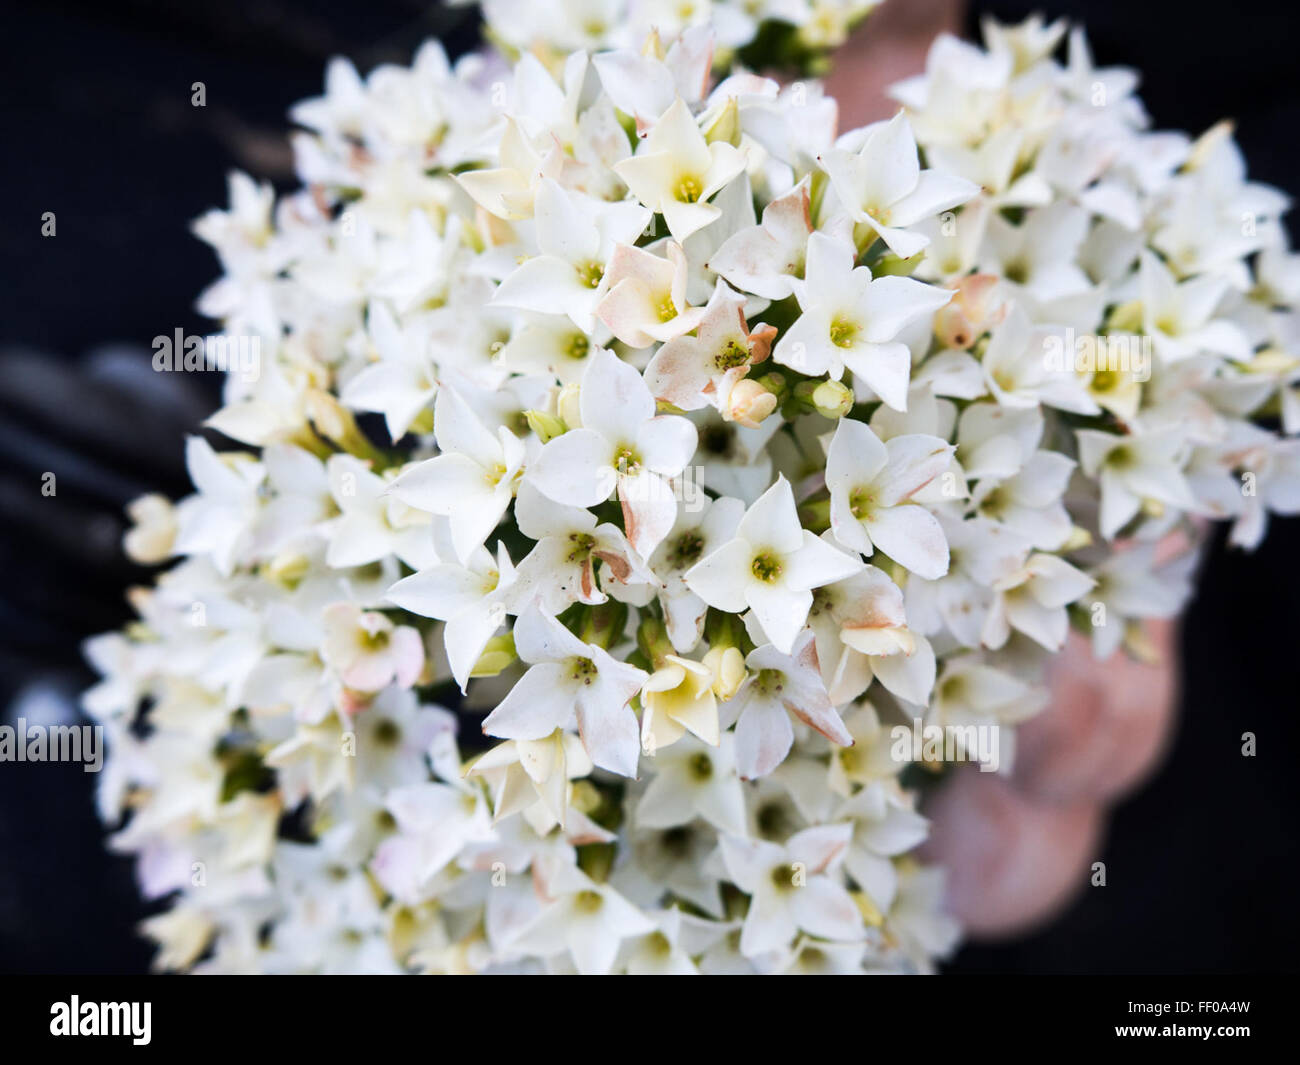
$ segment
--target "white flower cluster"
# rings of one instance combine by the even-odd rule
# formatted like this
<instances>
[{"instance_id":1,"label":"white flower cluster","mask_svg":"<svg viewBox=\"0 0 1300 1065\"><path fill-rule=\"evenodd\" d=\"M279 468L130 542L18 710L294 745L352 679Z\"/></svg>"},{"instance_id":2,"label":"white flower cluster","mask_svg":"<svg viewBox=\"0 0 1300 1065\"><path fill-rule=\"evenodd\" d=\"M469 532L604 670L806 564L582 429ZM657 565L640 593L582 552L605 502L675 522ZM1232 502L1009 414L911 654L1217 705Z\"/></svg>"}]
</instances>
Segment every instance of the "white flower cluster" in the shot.
<instances>
[{"instance_id":1,"label":"white flower cluster","mask_svg":"<svg viewBox=\"0 0 1300 1065\"><path fill-rule=\"evenodd\" d=\"M214 971L925 972L958 935L941 908L942 875L910 854L928 835L916 788L944 756L974 759L980 730L1001 730L1001 768L1010 763L1012 727L1044 707L1043 669L1075 623L1100 655L1143 652L1141 619L1174 615L1188 591L1189 559L1155 563L1155 540L1200 516L1232 518L1237 543L1256 544L1270 512L1300 511L1299 266L1277 223L1286 198L1248 180L1227 129L1193 139L1147 131L1130 71L1095 68L1077 31L1059 63L1063 25L987 26L985 48L941 38L924 75L897 86L898 117L836 137L836 105L813 83L781 84L738 67L718 83L708 25L563 60L468 58L453 66L429 43L409 69L330 66L326 94L295 109L301 191L283 198L236 174L229 208L197 223L226 270L200 304L232 336L260 339L260 375L232 375L212 426L244 448L187 447L195 492L174 507L156 496L137 503L128 548L140 561L180 560L132 598L141 620L88 646L105 679L85 699L111 739L100 804L150 896L173 904L146 924L165 967ZM591 5L488 5L515 12L495 32L533 34L524 15L547 20L557 44L585 43L554 20ZM896 741L893 725L921 721L959 739L939 752Z\"/></svg>"}]
</instances>

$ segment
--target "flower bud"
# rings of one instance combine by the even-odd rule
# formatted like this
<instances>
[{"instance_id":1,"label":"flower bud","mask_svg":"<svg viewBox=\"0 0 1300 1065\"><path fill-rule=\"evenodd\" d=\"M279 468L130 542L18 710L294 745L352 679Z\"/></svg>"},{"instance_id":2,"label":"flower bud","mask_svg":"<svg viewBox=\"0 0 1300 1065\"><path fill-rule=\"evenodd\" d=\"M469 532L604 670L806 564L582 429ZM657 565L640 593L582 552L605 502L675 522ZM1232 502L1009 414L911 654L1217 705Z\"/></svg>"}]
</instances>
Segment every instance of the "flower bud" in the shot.
<instances>
[{"instance_id":1,"label":"flower bud","mask_svg":"<svg viewBox=\"0 0 1300 1065\"><path fill-rule=\"evenodd\" d=\"M841 382L829 380L818 383L811 396L812 403L817 412L828 419L837 419L849 414L854 403L854 395L852 390Z\"/></svg>"},{"instance_id":2,"label":"flower bud","mask_svg":"<svg viewBox=\"0 0 1300 1065\"><path fill-rule=\"evenodd\" d=\"M737 98L731 95L719 114L704 131L706 141L710 143L725 142L739 148L740 142L740 124Z\"/></svg>"},{"instance_id":3,"label":"flower bud","mask_svg":"<svg viewBox=\"0 0 1300 1065\"><path fill-rule=\"evenodd\" d=\"M558 416L537 410L530 409L524 412L524 416L530 429L536 434L540 441L544 444L561 435L567 430L565 424Z\"/></svg>"},{"instance_id":4,"label":"flower bud","mask_svg":"<svg viewBox=\"0 0 1300 1065\"><path fill-rule=\"evenodd\" d=\"M177 528L174 509L170 501L165 496L158 494L149 494L140 497L130 503L126 509L133 526L125 535L123 541L124 551L134 561L146 566L164 561L171 553Z\"/></svg>"},{"instance_id":5,"label":"flower bud","mask_svg":"<svg viewBox=\"0 0 1300 1065\"><path fill-rule=\"evenodd\" d=\"M558 415L568 429L580 428L582 424L579 405L580 386L576 384L569 384L560 389L556 404Z\"/></svg>"},{"instance_id":6,"label":"flower bud","mask_svg":"<svg viewBox=\"0 0 1300 1065\"><path fill-rule=\"evenodd\" d=\"M479 677L496 676L516 661L517 656L512 632L491 637L470 673L470 677Z\"/></svg>"},{"instance_id":7,"label":"flower bud","mask_svg":"<svg viewBox=\"0 0 1300 1065\"><path fill-rule=\"evenodd\" d=\"M731 391L722 413L725 420L734 421L747 428L755 428L777 408L777 397L756 381L746 378L737 383Z\"/></svg>"},{"instance_id":8,"label":"flower bud","mask_svg":"<svg viewBox=\"0 0 1300 1065\"><path fill-rule=\"evenodd\" d=\"M970 348L979 336L987 331L1002 318L1002 304L998 294L999 278L990 274L975 274L962 278L953 285L954 295L951 301L936 313L934 325L935 337L946 347L965 350Z\"/></svg>"},{"instance_id":9,"label":"flower bud","mask_svg":"<svg viewBox=\"0 0 1300 1065\"><path fill-rule=\"evenodd\" d=\"M307 415L320 434L343 450L363 460L382 463L382 455L365 436L357 425L353 413L346 408L331 394L319 388L311 388L305 394L305 407Z\"/></svg>"},{"instance_id":10,"label":"flower bud","mask_svg":"<svg viewBox=\"0 0 1300 1065\"><path fill-rule=\"evenodd\" d=\"M702 661L712 675L712 690L719 700L726 701L734 696L747 676L744 659L739 649L733 646L715 647L705 654Z\"/></svg>"}]
</instances>

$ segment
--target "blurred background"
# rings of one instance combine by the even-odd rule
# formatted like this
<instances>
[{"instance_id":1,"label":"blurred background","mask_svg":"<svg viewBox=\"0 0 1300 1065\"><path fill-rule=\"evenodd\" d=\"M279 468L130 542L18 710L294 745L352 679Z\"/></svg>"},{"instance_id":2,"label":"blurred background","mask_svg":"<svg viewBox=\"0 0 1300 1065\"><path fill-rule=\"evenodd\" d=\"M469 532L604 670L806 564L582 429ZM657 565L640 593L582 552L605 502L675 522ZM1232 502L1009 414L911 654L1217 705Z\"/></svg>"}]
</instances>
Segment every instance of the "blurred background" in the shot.
<instances>
[{"instance_id":1,"label":"blurred background","mask_svg":"<svg viewBox=\"0 0 1300 1065\"><path fill-rule=\"evenodd\" d=\"M83 638L127 622L126 588L149 578L120 554L124 503L147 490L184 495L183 440L218 403L216 375L155 374L148 363L154 335L206 330L192 304L218 273L214 256L187 231L190 220L226 199L225 173L237 166L286 190L294 185L287 139L289 105L320 91L326 60L345 53L364 73L381 61L407 62L425 37L439 36L454 57L480 40L476 12L408 0L229 0L218 6L144 0L35 0L8 4L0 119L8 148L0 172L0 264L0 672L0 722L74 719L76 693L93 680L78 651ZM1223 972L1295 970L1300 944L1293 889L1300 862L1295 667L1300 648L1300 521L1277 521L1253 556L1227 550L1216 532L1183 631L1178 732L1162 768L1115 811L1100 859L1108 864L1108 887L1088 890L1052 925L1007 943L966 946L948 967L951 972ZM1198 131L1232 117L1253 177L1300 196L1300 86L1292 45L1300 20L1271 3L1242 0L1208 18L1176 0L972 4L960 17L969 36L984 12L1017 21L1036 10L1085 22L1098 63L1139 67L1144 98L1157 127ZM95 777L74 764L0 764L0 972L139 972L148 967L150 949L133 931L143 915L128 860L107 853L92 802ZM1244 731L1258 735L1258 757L1239 754ZM206 108L190 106L195 81L206 85ZM47 471L58 477L54 497L40 492ZM44 213L55 213L56 235L42 236Z\"/></svg>"}]
</instances>

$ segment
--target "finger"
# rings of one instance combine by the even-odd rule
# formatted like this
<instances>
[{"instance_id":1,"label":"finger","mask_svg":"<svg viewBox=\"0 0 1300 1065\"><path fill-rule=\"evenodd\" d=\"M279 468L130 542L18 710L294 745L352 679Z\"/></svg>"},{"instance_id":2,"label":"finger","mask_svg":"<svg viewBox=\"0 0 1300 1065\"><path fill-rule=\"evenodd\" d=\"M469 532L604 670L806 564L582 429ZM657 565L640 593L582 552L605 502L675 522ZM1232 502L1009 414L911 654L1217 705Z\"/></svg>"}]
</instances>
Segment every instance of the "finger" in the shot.
<instances>
[{"instance_id":1,"label":"finger","mask_svg":"<svg viewBox=\"0 0 1300 1065\"><path fill-rule=\"evenodd\" d=\"M970 767L960 767L926 806L925 813L933 820L931 836L922 853L947 867L948 905L973 939L994 938L1022 932L1052 919L1087 883L1087 870L1098 855L1103 828L1101 806L1087 801L1063 806L1038 803L1018 793L1008 780Z\"/></svg>"},{"instance_id":2,"label":"finger","mask_svg":"<svg viewBox=\"0 0 1300 1065\"><path fill-rule=\"evenodd\" d=\"M1052 705L1018 729L1016 760L1011 779L1026 796L1066 804L1084 801L1112 802L1133 789L1152 771L1168 748L1176 715L1177 672L1176 667L1177 627L1172 621L1150 621L1147 628L1159 657L1159 665L1145 665L1119 652L1106 662L1094 661L1086 638L1074 634L1053 663Z\"/></svg>"}]
</instances>

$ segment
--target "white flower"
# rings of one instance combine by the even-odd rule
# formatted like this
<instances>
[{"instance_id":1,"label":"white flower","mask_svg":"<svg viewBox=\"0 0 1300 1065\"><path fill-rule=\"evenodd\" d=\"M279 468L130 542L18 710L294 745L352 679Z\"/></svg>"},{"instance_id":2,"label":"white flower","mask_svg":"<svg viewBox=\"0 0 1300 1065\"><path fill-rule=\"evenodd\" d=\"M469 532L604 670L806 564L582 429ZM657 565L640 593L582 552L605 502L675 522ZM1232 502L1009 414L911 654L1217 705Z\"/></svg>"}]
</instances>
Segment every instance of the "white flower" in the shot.
<instances>
[{"instance_id":1,"label":"white flower","mask_svg":"<svg viewBox=\"0 0 1300 1065\"><path fill-rule=\"evenodd\" d=\"M540 255L527 259L502 281L493 298L493 303L545 313L564 313L578 327L589 334L593 325L593 312L608 288L604 270L617 245L632 244L649 222L649 212L629 204L608 204L572 193L546 178L538 185L534 213Z\"/></svg>"},{"instance_id":2,"label":"white flower","mask_svg":"<svg viewBox=\"0 0 1300 1065\"><path fill-rule=\"evenodd\" d=\"M424 665L424 647L418 631L410 626L396 626L382 613L362 610L354 603L336 603L323 611L323 638L320 657L335 670L346 686L361 692L376 692L395 680L401 687L411 687Z\"/></svg>"},{"instance_id":3,"label":"white flower","mask_svg":"<svg viewBox=\"0 0 1300 1065\"><path fill-rule=\"evenodd\" d=\"M782 476L748 510L739 523L734 538L711 552L684 574L686 586L709 605L732 613L751 609L767 638L783 653L789 654L812 606L812 589L844 578L862 569L864 564L823 542L800 525L790 484Z\"/></svg>"},{"instance_id":4,"label":"white flower","mask_svg":"<svg viewBox=\"0 0 1300 1065\"><path fill-rule=\"evenodd\" d=\"M684 410L695 410L711 404L727 416L726 401L736 383L747 375L751 365L766 360L776 329L763 324L750 333L743 311L745 299L720 283L715 291L694 336L681 336L668 341L655 353L645 371L645 381L654 396Z\"/></svg>"},{"instance_id":5,"label":"white flower","mask_svg":"<svg viewBox=\"0 0 1300 1065\"><path fill-rule=\"evenodd\" d=\"M397 498L408 505L449 519L452 544L462 562L485 542L509 508L526 456L524 444L504 425L492 434L456 390L447 386L439 392L435 406L435 436L442 454L406 468L388 489Z\"/></svg>"},{"instance_id":6,"label":"white flower","mask_svg":"<svg viewBox=\"0 0 1300 1065\"><path fill-rule=\"evenodd\" d=\"M568 952L581 975L605 975L613 969L621 940L655 932L654 922L609 886L592 881L574 865L556 862L543 881L549 904L511 940L512 948L547 957Z\"/></svg>"},{"instance_id":7,"label":"white flower","mask_svg":"<svg viewBox=\"0 0 1300 1065\"><path fill-rule=\"evenodd\" d=\"M844 417L838 424L827 453L826 478L831 500L831 529L841 544L870 557L877 546L896 562L930 581L944 575L948 569L948 548L942 529L934 515L911 498L949 467L953 447L941 439L923 434L898 435L883 444L867 425Z\"/></svg>"},{"instance_id":8,"label":"white flower","mask_svg":"<svg viewBox=\"0 0 1300 1065\"><path fill-rule=\"evenodd\" d=\"M687 824L698 817L724 832L736 835L745 834L745 798L736 766L734 738L725 732L716 746L711 747L691 737L657 752L653 763L655 772L637 804L637 824L644 828L668 828Z\"/></svg>"},{"instance_id":9,"label":"white flower","mask_svg":"<svg viewBox=\"0 0 1300 1065\"><path fill-rule=\"evenodd\" d=\"M604 582L648 583L652 577L620 529L610 523L600 523L586 510L553 502L526 481L521 484L516 509L516 518L520 531L538 542L520 563L505 602L512 613L520 613L529 603L538 602L547 613L558 614L575 601L592 605L604 603L608 598L597 579L596 562L604 563Z\"/></svg>"},{"instance_id":10,"label":"white flower","mask_svg":"<svg viewBox=\"0 0 1300 1065\"><path fill-rule=\"evenodd\" d=\"M650 566L661 585L659 596L670 641L677 652L686 653L693 650L702 635L707 605L686 583L685 575L693 565L717 547L733 538L745 510L744 504L738 499L724 496L714 500L704 497L697 508L681 507L672 529L650 558Z\"/></svg>"},{"instance_id":11,"label":"white flower","mask_svg":"<svg viewBox=\"0 0 1300 1065\"><path fill-rule=\"evenodd\" d=\"M705 313L705 308L689 306L687 297L688 269L686 256L678 242L668 241L664 246L666 258L626 244L616 248L606 271L607 293L596 308L596 315L620 341L634 348L643 348L690 332L698 326Z\"/></svg>"},{"instance_id":12,"label":"white flower","mask_svg":"<svg viewBox=\"0 0 1300 1065\"><path fill-rule=\"evenodd\" d=\"M997 581L994 586L997 594L984 626L983 643L993 649L1003 647L1013 628L1023 633L1047 649L1057 651L1064 645L1068 629L1067 606L1079 599L1093 586L1093 580L1057 556L1037 553L1030 556L1021 569Z\"/></svg>"},{"instance_id":13,"label":"white flower","mask_svg":"<svg viewBox=\"0 0 1300 1065\"><path fill-rule=\"evenodd\" d=\"M836 812L836 820L847 819L853 823L853 834L845 855L845 868L882 913L888 912L897 895L898 875L892 859L919 846L928 837L928 823L895 788L883 782L873 782L843 803Z\"/></svg>"},{"instance_id":14,"label":"white flower","mask_svg":"<svg viewBox=\"0 0 1300 1065\"><path fill-rule=\"evenodd\" d=\"M553 618L533 606L518 618L514 631L516 649L521 659L532 665L505 698L482 723L486 734L508 739L539 740L572 723L575 716L585 750L596 765L627 777L635 776L640 743L636 716L628 704L647 679L645 671L615 660L601 647L584 643Z\"/></svg>"},{"instance_id":15,"label":"white flower","mask_svg":"<svg viewBox=\"0 0 1300 1065\"><path fill-rule=\"evenodd\" d=\"M1195 513L1197 505L1182 469L1187 457L1186 439L1180 426L1155 432L1124 436L1093 430L1078 430L1079 460L1084 473L1099 480L1101 497L1100 528L1103 535L1112 539L1137 515L1147 499Z\"/></svg>"},{"instance_id":16,"label":"white flower","mask_svg":"<svg viewBox=\"0 0 1300 1065\"><path fill-rule=\"evenodd\" d=\"M797 281L803 277L809 237L813 230L810 212L809 181L805 178L788 193L769 202L762 214L762 224L741 230L727 239L709 259L708 267L739 289L773 300L783 299L794 293Z\"/></svg>"},{"instance_id":17,"label":"white flower","mask_svg":"<svg viewBox=\"0 0 1300 1065\"><path fill-rule=\"evenodd\" d=\"M854 251L846 242L816 232L809 238L805 279L795 288L803 314L782 336L773 353L774 360L810 376L829 375L837 381L847 366L891 407L905 409L911 359L908 347L897 339L904 327L947 303L953 293L906 278L892 276L873 279L868 267L853 267Z\"/></svg>"},{"instance_id":18,"label":"white flower","mask_svg":"<svg viewBox=\"0 0 1300 1065\"><path fill-rule=\"evenodd\" d=\"M767 775L786 758L795 739L789 715L793 715L834 743L844 746L852 745L853 740L828 695L820 673L813 634L805 631L799 638L791 654L785 654L769 643L757 648L745 658L751 677L726 706L727 722L736 721L735 735L737 770L744 779L753 779Z\"/></svg>"},{"instance_id":19,"label":"white flower","mask_svg":"<svg viewBox=\"0 0 1300 1065\"><path fill-rule=\"evenodd\" d=\"M583 777L591 772L592 764L577 736L558 729L549 736L536 740L512 740L502 743L474 761L466 772L468 776L480 776L486 780L491 793L494 824L516 812L526 812L540 806L544 814L540 825L530 818L539 834L543 834L556 824L564 827L569 806L570 780Z\"/></svg>"},{"instance_id":20,"label":"white flower","mask_svg":"<svg viewBox=\"0 0 1300 1065\"><path fill-rule=\"evenodd\" d=\"M852 898L835 876L843 862L853 830L849 823L811 827L791 836L783 846L765 841L722 837L721 851L730 878L752 897L742 930L741 951L751 957L787 947L800 929L819 938L835 941L853 941L863 938L862 918Z\"/></svg>"},{"instance_id":21,"label":"white flower","mask_svg":"<svg viewBox=\"0 0 1300 1065\"><path fill-rule=\"evenodd\" d=\"M380 844L370 867L383 888L403 901L412 904L423 901L431 880L451 862L468 842L491 839L490 818L483 798L471 790L446 784L429 782L395 789L387 795L386 806L396 822L398 833Z\"/></svg>"},{"instance_id":22,"label":"white flower","mask_svg":"<svg viewBox=\"0 0 1300 1065\"><path fill-rule=\"evenodd\" d=\"M1224 319L1216 317L1217 310L1228 290L1229 280L1225 276L1205 275L1178 282L1166 266L1151 253L1143 253L1139 273L1144 331L1153 341L1157 355L1165 362L1173 362L1206 351L1242 360L1250 356L1250 346L1238 326Z\"/></svg>"},{"instance_id":23,"label":"white flower","mask_svg":"<svg viewBox=\"0 0 1300 1065\"><path fill-rule=\"evenodd\" d=\"M437 390L427 321L410 321L399 326L389 309L380 301L370 305L367 322L369 334L378 359L350 379L340 393L341 402L353 409L383 413L390 439L398 441L433 400Z\"/></svg>"},{"instance_id":24,"label":"white flower","mask_svg":"<svg viewBox=\"0 0 1300 1065\"><path fill-rule=\"evenodd\" d=\"M483 546L474 550L464 566L454 562L442 563L419 571L397 582L385 593L388 600L406 611L444 621L444 641L452 674L464 693L472 671L488 642L506 619L505 595L514 578L514 571L504 545L498 545L496 560Z\"/></svg>"},{"instance_id":25,"label":"white flower","mask_svg":"<svg viewBox=\"0 0 1300 1065\"><path fill-rule=\"evenodd\" d=\"M644 556L650 554L672 527L678 508L669 479L681 473L694 453L697 435L689 421L672 415L656 416L653 396L636 370L607 351L593 354L583 378L579 400L582 424L546 444L527 477L541 492L557 502L578 507L590 507L604 501L617 487L629 541Z\"/></svg>"},{"instance_id":26,"label":"white flower","mask_svg":"<svg viewBox=\"0 0 1300 1065\"><path fill-rule=\"evenodd\" d=\"M713 675L707 664L673 655L666 655L661 665L652 673L642 689L641 697L643 705L641 736L643 749L651 755L681 739L688 731L715 747L719 739L719 728Z\"/></svg>"},{"instance_id":27,"label":"white flower","mask_svg":"<svg viewBox=\"0 0 1300 1065\"><path fill-rule=\"evenodd\" d=\"M684 100L679 97L657 120L636 155L615 165L614 169L641 203L663 216L674 239L680 242L719 216L720 208L706 202L745 168L745 155L726 142L707 143Z\"/></svg>"},{"instance_id":28,"label":"white flower","mask_svg":"<svg viewBox=\"0 0 1300 1065\"><path fill-rule=\"evenodd\" d=\"M978 193L979 187L964 179L929 169L921 171L916 144L906 116L901 112L891 120L868 127L856 152L837 147L824 152L819 160L843 206L856 221L867 225L900 257L909 258L926 248L928 239L905 228L966 202Z\"/></svg>"}]
</instances>

